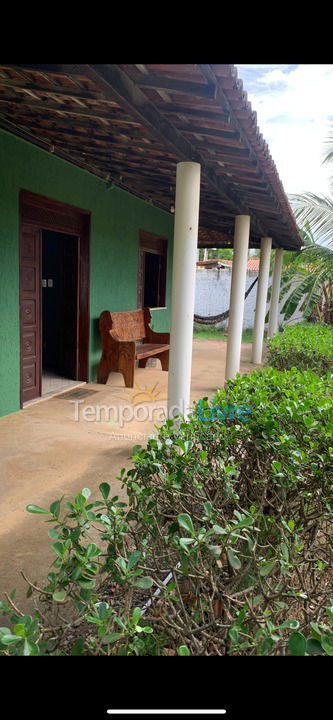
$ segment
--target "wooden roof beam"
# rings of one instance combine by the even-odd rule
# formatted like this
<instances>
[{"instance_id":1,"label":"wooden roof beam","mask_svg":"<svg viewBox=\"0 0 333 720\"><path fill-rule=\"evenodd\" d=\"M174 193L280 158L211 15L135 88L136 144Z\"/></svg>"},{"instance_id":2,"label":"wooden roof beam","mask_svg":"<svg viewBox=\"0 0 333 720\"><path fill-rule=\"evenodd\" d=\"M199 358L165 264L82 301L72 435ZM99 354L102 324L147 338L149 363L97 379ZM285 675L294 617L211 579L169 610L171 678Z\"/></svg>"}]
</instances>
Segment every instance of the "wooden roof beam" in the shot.
<instances>
[{"instance_id":1,"label":"wooden roof beam","mask_svg":"<svg viewBox=\"0 0 333 720\"><path fill-rule=\"evenodd\" d=\"M130 78L133 83L140 88L163 89L169 92L211 99L215 100L215 86L209 83L208 84L196 83L190 81L178 80L151 74L131 73Z\"/></svg>"},{"instance_id":2,"label":"wooden roof beam","mask_svg":"<svg viewBox=\"0 0 333 720\"><path fill-rule=\"evenodd\" d=\"M29 71L58 75L62 75L75 78L79 77L84 78L85 76L83 71L81 70L86 66L82 65L58 64L29 64L26 63L22 64L14 64L10 65L6 64L1 64L0 67L16 70L19 72Z\"/></svg>"},{"instance_id":3,"label":"wooden roof beam","mask_svg":"<svg viewBox=\"0 0 333 720\"><path fill-rule=\"evenodd\" d=\"M95 111L89 109L79 108L77 106L73 107L68 107L68 105L60 105L54 102L41 100L36 102L30 98L19 99L17 98L5 98L0 95L0 104L11 104L20 106L23 108L28 107L40 112L51 111L49 112L63 113L69 115L75 115L79 117L91 117L112 122L112 117L107 112Z\"/></svg>"},{"instance_id":4,"label":"wooden roof beam","mask_svg":"<svg viewBox=\"0 0 333 720\"><path fill-rule=\"evenodd\" d=\"M41 85L37 83L31 82L31 79L27 79L27 81L10 78L4 78L0 77L0 87L10 87L23 90L28 90L42 93L48 95L58 95L69 98L74 97L80 100L91 100L108 102L103 99L98 93L88 92L74 88L70 88L59 85ZM10 66L10 69L16 69ZM0 69L4 67L0 65Z\"/></svg>"},{"instance_id":5,"label":"wooden roof beam","mask_svg":"<svg viewBox=\"0 0 333 720\"><path fill-rule=\"evenodd\" d=\"M217 177L212 169L208 167L201 155L156 108L154 104L150 102L140 88L116 65L90 65L85 75L101 87L107 97L114 98L121 107L128 113L140 119L141 124L161 142L170 147L176 155L185 161L200 162L202 173L221 197L227 200L236 214L244 213L251 214L245 203L231 191L221 179ZM256 218L252 218L253 224L258 225ZM265 233L261 226L260 232Z\"/></svg>"},{"instance_id":6,"label":"wooden roof beam","mask_svg":"<svg viewBox=\"0 0 333 720\"><path fill-rule=\"evenodd\" d=\"M231 131L220 130L219 128L213 128L183 124L177 124L176 127L178 131L188 133L197 133L203 135L219 137L227 140L238 141L240 140L240 133Z\"/></svg>"},{"instance_id":7,"label":"wooden roof beam","mask_svg":"<svg viewBox=\"0 0 333 720\"><path fill-rule=\"evenodd\" d=\"M187 106L174 104L170 105L158 103L154 103L159 110L164 114L171 114L182 115L197 118L201 118L211 120L217 120L223 122L227 127L228 123L229 113L223 112L221 108L213 108L209 111L205 109L195 108Z\"/></svg>"}]
</instances>

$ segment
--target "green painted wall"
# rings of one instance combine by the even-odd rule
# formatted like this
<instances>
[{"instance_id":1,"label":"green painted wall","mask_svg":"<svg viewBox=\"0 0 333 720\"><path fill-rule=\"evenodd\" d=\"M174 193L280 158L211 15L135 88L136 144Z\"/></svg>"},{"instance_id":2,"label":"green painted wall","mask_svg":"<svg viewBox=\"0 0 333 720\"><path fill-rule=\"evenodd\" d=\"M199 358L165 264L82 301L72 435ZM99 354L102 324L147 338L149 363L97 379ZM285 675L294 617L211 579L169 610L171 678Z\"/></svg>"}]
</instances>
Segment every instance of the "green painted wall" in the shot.
<instances>
[{"instance_id":1,"label":"green painted wall","mask_svg":"<svg viewBox=\"0 0 333 720\"><path fill-rule=\"evenodd\" d=\"M173 227L173 216L119 189L109 190L103 181L84 171L10 134L0 130L0 361L0 416L19 410L19 190L24 189L91 211L90 313L91 317L90 340L90 380L95 380L100 354L100 341L98 329L98 318L102 310L109 309L116 311L136 309L137 296L138 250L139 228L170 238L169 247L167 289L167 309L153 312L154 329L162 331L170 329L170 295Z\"/></svg>"}]
</instances>

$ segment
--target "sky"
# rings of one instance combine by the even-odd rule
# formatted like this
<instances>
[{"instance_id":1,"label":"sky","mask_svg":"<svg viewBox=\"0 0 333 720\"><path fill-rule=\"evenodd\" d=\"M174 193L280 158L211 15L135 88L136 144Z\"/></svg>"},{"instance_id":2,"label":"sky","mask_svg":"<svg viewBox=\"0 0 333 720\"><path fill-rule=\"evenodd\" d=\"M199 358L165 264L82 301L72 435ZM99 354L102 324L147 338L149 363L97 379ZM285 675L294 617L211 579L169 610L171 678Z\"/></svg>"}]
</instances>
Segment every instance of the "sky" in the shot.
<instances>
[{"instance_id":1,"label":"sky","mask_svg":"<svg viewBox=\"0 0 333 720\"><path fill-rule=\"evenodd\" d=\"M238 75L242 80L253 110L257 112L257 122L264 139L267 143L285 191L287 194L310 192L317 194L331 195L329 179L332 172L327 165L322 166L323 154L325 150L324 144L330 130L333 126L333 65L289 64L236 64Z\"/></svg>"}]
</instances>

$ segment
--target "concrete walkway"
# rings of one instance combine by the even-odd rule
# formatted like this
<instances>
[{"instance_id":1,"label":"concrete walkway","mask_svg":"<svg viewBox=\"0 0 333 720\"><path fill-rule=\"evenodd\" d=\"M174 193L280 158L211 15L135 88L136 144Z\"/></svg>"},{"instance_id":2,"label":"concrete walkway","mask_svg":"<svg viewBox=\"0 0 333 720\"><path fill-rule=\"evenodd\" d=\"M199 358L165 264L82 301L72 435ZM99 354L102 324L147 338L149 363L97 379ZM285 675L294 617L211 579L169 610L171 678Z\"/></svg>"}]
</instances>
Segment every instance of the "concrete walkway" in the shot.
<instances>
[{"instance_id":1,"label":"concrete walkway","mask_svg":"<svg viewBox=\"0 0 333 720\"><path fill-rule=\"evenodd\" d=\"M16 588L16 602L23 611L30 613L33 607L31 599L25 599L27 586L20 574L22 569L31 581L44 585L55 555L50 549L52 543L47 534L51 524L45 524L46 517L28 514L25 509L28 502L47 508L64 494L68 500L71 493L76 493L86 487L90 488L96 500L99 483L106 482L112 485L113 492L126 501L126 496L117 479L120 470L131 465L130 456L134 445L143 444L154 429L166 406L167 390L167 373L161 371L159 361L156 368L137 369L135 377L136 386L133 390L125 388L121 374L112 373L106 386L90 383L80 387L78 391L94 391L91 395L73 398L66 394L39 402L0 420L0 448L1 472L0 495L0 599L4 599L2 594ZM204 396L212 397L217 388L223 386L226 348L226 342L194 339L191 400L196 400ZM250 363L252 345L243 343L241 372L250 372L257 367ZM102 409L98 420L95 407L112 406L109 420ZM149 420L140 420L149 413Z\"/></svg>"}]
</instances>

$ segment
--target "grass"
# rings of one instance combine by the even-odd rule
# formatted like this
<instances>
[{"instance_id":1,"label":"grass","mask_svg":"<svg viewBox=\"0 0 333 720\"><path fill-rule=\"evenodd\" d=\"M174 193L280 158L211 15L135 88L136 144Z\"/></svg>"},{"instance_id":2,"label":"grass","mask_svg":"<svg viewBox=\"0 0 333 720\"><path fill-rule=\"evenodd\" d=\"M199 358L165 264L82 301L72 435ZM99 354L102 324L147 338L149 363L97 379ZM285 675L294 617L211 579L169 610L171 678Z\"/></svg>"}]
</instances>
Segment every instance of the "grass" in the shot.
<instances>
[{"instance_id":1,"label":"grass","mask_svg":"<svg viewBox=\"0 0 333 720\"><path fill-rule=\"evenodd\" d=\"M223 330L217 330L215 327L196 324L193 334L193 338L204 339L209 339L216 340L227 341L227 333ZM252 342L253 338L253 329L243 330L242 337L242 342L248 343Z\"/></svg>"}]
</instances>

